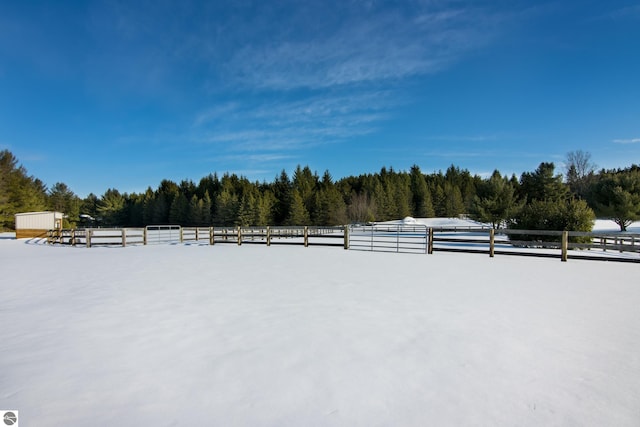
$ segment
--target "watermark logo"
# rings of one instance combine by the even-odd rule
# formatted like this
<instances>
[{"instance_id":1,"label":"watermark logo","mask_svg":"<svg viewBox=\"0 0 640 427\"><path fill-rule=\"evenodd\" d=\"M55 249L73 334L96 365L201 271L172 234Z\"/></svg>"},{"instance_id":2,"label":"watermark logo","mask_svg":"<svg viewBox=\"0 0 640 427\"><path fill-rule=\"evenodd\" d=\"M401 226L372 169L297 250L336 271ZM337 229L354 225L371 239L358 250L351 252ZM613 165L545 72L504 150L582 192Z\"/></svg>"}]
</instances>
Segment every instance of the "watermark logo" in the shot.
<instances>
[{"instance_id":1,"label":"watermark logo","mask_svg":"<svg viewBox=\"0 0 640 427\"><path fill-rule=\"evenodd\" d=\"M0 410L0 414L2 414L2 419L5 426L9 426L18 427L18 411L4 411Z\"/></svg>"}]
</instances>

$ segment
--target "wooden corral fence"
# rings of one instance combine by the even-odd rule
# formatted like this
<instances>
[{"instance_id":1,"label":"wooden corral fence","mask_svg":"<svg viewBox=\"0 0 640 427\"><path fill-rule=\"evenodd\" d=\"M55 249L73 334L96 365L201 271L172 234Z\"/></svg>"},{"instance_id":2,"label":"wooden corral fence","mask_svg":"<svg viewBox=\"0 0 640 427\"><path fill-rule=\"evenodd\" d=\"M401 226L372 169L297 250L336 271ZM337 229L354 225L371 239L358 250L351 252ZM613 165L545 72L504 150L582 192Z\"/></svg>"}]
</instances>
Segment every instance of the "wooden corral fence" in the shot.
<instances>
[{"instance_id":1,"label":"wooden corral fence","mask_svg":"<svg viewBox=\"0 0 640 427\"><path fill-rule=\"evenodd\" d=\"M308 226L286 227L183 227L176 225L156 225L143 228L103 228L50 230L47 234L47 242L51 244L64 244L76 246L116 246L183 243L202 243L212 245L219 243L233 243L238 245L255 243L268 245L287 244L310 246L337 246L346 248L347 242L344 237L349 234L345 231L346 227L314 227Z\"/></svg>"},{"instance_id":2,"label":"wooden corral fence","mask_svg":"<svg viewBox=\"0 0 640 427\"><path fill-rule=\"evenodd\" d=\"M329 227L270 227L182 227L175 225L149 226L142 228L107 228L56 230L48 231L47 242L89 247L104 245L114 245L118 246L160 244L247 244L321 246L332 246L355 250L387 252L432 254L439 251L446 252L483 253L493 257L497 255L511 255L560 258L564 262L570 258L630 262L640 263L640 233L555 231L494 229L483 227L429 227L419 224L375 224L368 225Z\"/></svg>"},{"instance_id":3,"label":"wooden corral fence","mask_svg":"<svg viewBox=\"0 0 640 427\"><path fill-rule=\"evenodd\" d=\"M447 252L484 253L494 258L495 254L560 258L563 262L570 258L574 259L608 260L640 263L640 233L623 233L559 231L493 229L485 227L427 227L419 224L404 225L375 224L349 227L349 248L356 250L387 252L403 252L432 254L436 251Z\"/></svg>"},{"instance_id":4,"label":"wooden corral fence","mask_svg":"<svg viewBox=\"0 0 640 427\"><path fill-rule=\"evenodd\" d=\"M47 243L52 244L56 243L76 246L80 245L88 247L97 246L124 246L136 244L146 244L146 228L96 228L94 229L60 229L50 230L47 234Z\"/></svg>"}]
</instances>

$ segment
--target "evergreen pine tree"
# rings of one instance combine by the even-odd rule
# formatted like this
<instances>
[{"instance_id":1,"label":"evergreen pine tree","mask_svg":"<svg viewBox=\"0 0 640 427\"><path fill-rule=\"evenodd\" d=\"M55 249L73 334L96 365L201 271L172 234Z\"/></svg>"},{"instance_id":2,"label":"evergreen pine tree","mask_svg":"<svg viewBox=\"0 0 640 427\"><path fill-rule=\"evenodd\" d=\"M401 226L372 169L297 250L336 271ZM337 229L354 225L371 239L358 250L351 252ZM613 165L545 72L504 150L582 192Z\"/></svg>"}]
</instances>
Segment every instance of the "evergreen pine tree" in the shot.
<instances>
[{"instance_id":1,"label":"evergreen pine tree","mask_svg":"<svg viewBox=\"0 0 640 427\"><path fill-rule=\"evenodd\" d=\"M239 203L237 195L233 194L229 188L223 188L216 199L216 214L213 221L215 225L229 226L234 225L238 213Z\"/></svg>"},{"instance_id":2,"label":"evergreen pine tree","mask_svg":"<svg viewBox=\"0 0 640 427\"><path fill-rule=\"evenodd\" d=\"M305 225L309 224L310 220L309 214L304 204L302 197L296 188L291 193L291 203L289 209L289 213L287 218L285 222L286 225Z\"/></svg>"},{"instance_id":3,"label":"evergreen pine tree","mask_svg":"<svg viewBox=\"0 0 640 427\"><path fill-rule=\"evenodd\" d=\"M202 215L203 204L201 200L197 196L194 192L189 202L188 215L188 219L187 223L192 226L202 226L204 222Z\"/></svg>"},{"instance_id":4,"label":"evergreen pine tree","mask_svg":"<svg viewBox=\"0 0 640 427\"><path fill-rule=\"evenodd\" d=\"M169 222L173 224L182 225L188 224L189 220L189 202L186 197L184 193L179 193L177 197L175 197L170 207L169 214Z\"/></svg>"},{"instance_id":5,"label":"evergreen pine tree","mask_svg":"<svg viewBox=\"0 0 640 427\"><path fill-rule=\"evenodd\" d=\"M212 201L208 190L205 190L203 197L199 205L200 211L200 216L202 221L202 225L209 226L212 224Z\"/></svg>"},{"instance_id":6,"label":"evergreen pine tree","mask_svg":"<svg viewBox=\"0 0 640 427\"><path fill-rule=\"evenodd\" d=\"M49 207L55 211L62 212L65 214L65 223L64 227L69 227L74 226L79 221L80 209L80 200L66 184L62 183L56 183L49 191L48 195Z\"/></svg>"},{"instance_id":7,"label":"evergreen pine tree","mask_svg":"<svg viewBox=\"0 0 640 427\"><path fill-rule=\"evenodd\" d=\"M602 217L610 218L619 226L621 231L626 231L627 227L633 222L640 219L640 168L636 167L632 167L626 170L616 171L602 172L596 183L592 189L594 204L597 211Z\"/></svg>"},{"instance_id":8,"label":"evergreen pine tree","mask_svg":"<svg viewBox=\"0 0 640 427\"><path fill-rule=\"evenodd\" d=\"M446 182L444 189L446 199L445 206L445 217L451 218L458 217L459 215L464 213L465 206L460 188L457 185Z\"/></svg>"},{"instance_id":9,"label":"evergreen pine tree","mask_svg":"<svg viewBox=\"0 0 640 427\"><path fill-rule=\"evenodd\" d=\"M275 197L275 202L273 208L273 219L276 225L284 225L290 216L290 206L292 202L292 187L288 176L285 170L282 170L281 174L276 179L273 185L273 193Z\"/></svg>"},{"instance_id":10,"label":"evergreen pine tree","mask_svg":"<svg viewBox=\"0 0 640 427\"><path fill-rule=\"evenodd\" d=\"M483 222L491 223L493 228L496 229L509 220L521 209L524 203L517 200L514 187L506 177L502 177L496 169L489 179L478 186L478 194L475 196L471 211L471 215L473 219Z\"/></svg>"},{"instance_id":11,"label":"evergreen pine tree","mask_svg":"<svg viewBox=\"0 0 640 427\"><path fill-rule=\"evenodd\" d=\"M435 216L431 195L424 176L417 165L413 165L410 172L412 203L412 216L419 218L426 218Z\"/></svg>"},{"instance_id":12,"label":"evergreen pine tree","mask_svg":"<svg viewBox=\"0 0 640 427\"><path fill-rule=\"evenodd\" d=\"M123 226L126 220L125 211L125 200L122 194L116 189L108 189L99 200L97 208L97 213L99 222L107 226Z\"/></svg>"}]
</instances>

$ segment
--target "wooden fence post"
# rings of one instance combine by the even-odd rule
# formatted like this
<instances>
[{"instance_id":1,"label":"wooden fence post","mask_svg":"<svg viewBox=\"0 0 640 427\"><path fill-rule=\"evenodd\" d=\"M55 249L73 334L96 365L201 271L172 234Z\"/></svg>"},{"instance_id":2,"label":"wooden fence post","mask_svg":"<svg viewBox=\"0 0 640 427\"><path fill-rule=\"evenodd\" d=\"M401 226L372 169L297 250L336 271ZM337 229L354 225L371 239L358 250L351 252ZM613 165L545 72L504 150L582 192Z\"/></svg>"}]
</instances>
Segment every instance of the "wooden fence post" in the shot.
<instances>
[{"instance_id":1,"label":"wooden fence post","mask_svg":"<svg viewBox=\"0 0 640 427\"><path fill-rule=\"evenodd\" d=\"M184 241L184 237L183 230L182 226L180 226L179 231L179 235L180 243L183 243Z\"/></svg>"},{"instance_id":2,"label":"wooden fence post","mask_svg":"<svg viewBox=\"0 0 640 427\"><path fill-rule=\"evenodd\" d=\"M562 262L566 262L568 258L568 231L564 231L562 232L561 253L561 260Z\"/></svg>"},{"instance_id":3,"label":"wooden fence post","mask_svg":"<svg viewBox=\"0 0 640 427\"><path fill-rule=\"evenodd\" d=\"M305 226L304 229L304 247L308 247L308 226Z\"/></svg>"},{"instance_id":4,"label":"wooden fence post","mask_svg":"<svg viewBox=\"0 0 640 427\"><path fill-rule=\"evenodd\" d=\"M209 229L209 241L210 245L214 245L215 243L214 231L214 227L212 226L210 226Z\"/></svg>"},{"instance_id":5,"label":"wooden fence post","mask_svg":"<svg viewBox=\"0 0 640 427\"><path fill-rule=\"evenodd\" d=\"M492 228L491 227L489 234L490 240L490 244L489 253L490 257L494 257L495 253L495 230Z\"/></svg>"},{"instance_id":6,"label":"wooden fence post","mask_svg":"<svg viewBox=\"0 0 640 427\"><path fill-rule=\"evenodd\" d=\"M348 225L345 225L344 228L344 249L347 250L349 249L349 229Z\"/></svg>"},{"instance_id":7,"label":"wooden fence post","mask_svg":"<svg viewBox=\"0 0 640 427\"><path fill-rule=\"evenodd\" d=\"M266 245L269 246L271 245L271 231L270 226L267 226L266 229Z\"/></svg>"},{"instance_id":8,"label":"wooden fence post","mask_svg":"<svg viewBox=\"0 0 640 427\"><path fill-rule=\"evenodd\" d=\"M126 228L122 228L121 230L122 240L122 246L125 247L126 247Z\"/></svg>"},{"instance_id":9,"label":"wooden fence post","mask_svg":"<svg viewBox=\"0 0 640 427\"><path fill-rule=\"evenodd\" d=\"M91 241L92 231L91 229L87 229L86 232L86 247L89 248L91 247Z\"/></svg>"},{"instance_id":10,"label":"wooden fence post","mask_svg":"<svg viewBox=\"0 0 640 427\"><path fill-rule=\"evenodd\" d=\"M148 238L147 233L147 229L146 226L143 230L143 245L147 245L148 241L147 240Z\"/></svg>"},{"instance_id":11,"label":"wooden fence post","mask_svg":"<svg viewBox=\"0 0 640 427\"><path fill-rule=\"evenodd\" d=\"M237 228L237 243L239 247L242 243L242 239L241 228L239 225Z\"/></svg>"},{"instance_id":12,"label":"wooden fence post","mask_svg":"<svg viewBox=\"0 0 640 427\"><path fill-rule=\"evenodd\" d=\"M75 229L71 229L70 241L70 245L75 246L76 244Z\"/></svg>"},{"instance_id":13,"label":"wooden fence post","mask_svg":"<svg viewBox=\"0 0 640 427\"><path fill-rule=\"evenodd\" d=\"M433 254L433 246L434 232L432 227L431 226L428 230L428 254Z\"/></svg>"}]
</instances>

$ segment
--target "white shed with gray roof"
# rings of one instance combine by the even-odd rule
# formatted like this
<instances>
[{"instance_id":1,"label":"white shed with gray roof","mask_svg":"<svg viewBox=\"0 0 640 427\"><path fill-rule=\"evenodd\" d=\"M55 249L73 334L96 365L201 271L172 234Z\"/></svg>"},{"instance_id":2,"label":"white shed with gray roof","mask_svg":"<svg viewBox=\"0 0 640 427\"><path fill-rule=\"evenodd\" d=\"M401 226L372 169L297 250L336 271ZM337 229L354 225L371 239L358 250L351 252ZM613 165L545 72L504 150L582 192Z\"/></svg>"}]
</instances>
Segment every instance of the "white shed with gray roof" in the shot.
<instances>
[{"instance_id":1,"label":"white shed with gray roof","mask_svg":"<svg viewBox=\"0 0 640 427\"><path fill-rule=\"evenodd\" d=\"M52 229L61 228L64 214L60 212L50 211L46 211L42 212L28 212L15 214L15 220L16 238L47 237L47 231Z\"/></svg>"}]
</instances>

